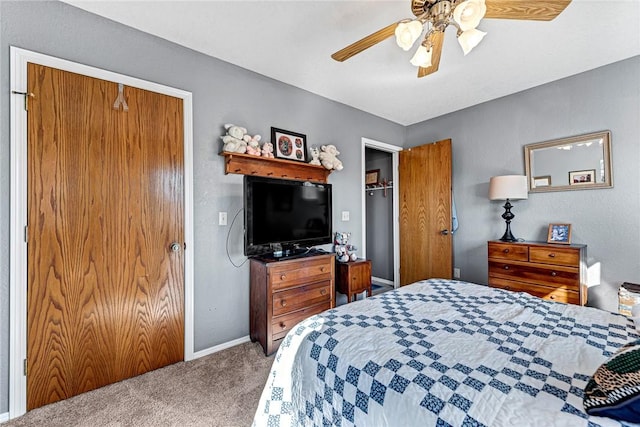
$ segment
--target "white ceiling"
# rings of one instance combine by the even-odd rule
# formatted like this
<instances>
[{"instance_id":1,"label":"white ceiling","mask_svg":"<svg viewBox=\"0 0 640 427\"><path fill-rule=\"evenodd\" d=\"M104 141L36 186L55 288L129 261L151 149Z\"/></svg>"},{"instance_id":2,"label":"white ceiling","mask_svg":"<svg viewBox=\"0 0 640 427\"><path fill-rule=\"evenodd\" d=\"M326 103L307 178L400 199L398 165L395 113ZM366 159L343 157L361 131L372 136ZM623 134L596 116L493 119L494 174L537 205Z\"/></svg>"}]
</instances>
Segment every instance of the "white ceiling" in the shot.
<instances>
[{"instance_id":1,"label":"white ceiling","mask_svg":"<svg viewBox=\"0 0 640 427\"><path fill-rule=\"evenodd\" d=\"M466 58L455 40L455 29L448 28L439 72L418 80L416 68L408 63L414 51L404 52L391 38L340 64L329 57L332 53L361 38L400 19L412 17L409 0L379 1L326 1L322 0L274 1L95 1L63 0L67 3L231 63L403 125L408 125L640 54L640 0L574 0L560 16L549 22L484 19L478 28L489 33Z\"/></svg>"}]
</instances>

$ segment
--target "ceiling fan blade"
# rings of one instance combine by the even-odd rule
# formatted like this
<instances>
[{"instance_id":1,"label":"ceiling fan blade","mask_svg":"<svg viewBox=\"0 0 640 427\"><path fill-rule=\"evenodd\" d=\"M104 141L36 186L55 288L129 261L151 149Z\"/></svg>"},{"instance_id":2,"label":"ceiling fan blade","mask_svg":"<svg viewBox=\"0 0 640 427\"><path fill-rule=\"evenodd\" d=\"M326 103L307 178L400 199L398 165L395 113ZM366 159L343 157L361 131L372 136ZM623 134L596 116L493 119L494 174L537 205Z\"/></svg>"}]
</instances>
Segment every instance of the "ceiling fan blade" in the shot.
<instances>
[{"instance_id":1,"label":"ceiling fan blade","mask_svg":"<svg viewBox=\"0 0 640 427\"><path fill-rule=\"evenodd\" d=\"M567 7L571 0L486 0L486 13L484 18L529 20L548 21L552 20L560 14Z\"/></svg>"},{"instance_id":2,"label":"ceiling fan blade","mask_svg":"<svg viewBox=\"0 0 640 427\"><path fill-rule=\"evenodd\" d=\"M396 22L361 39L331 55L334 60L341 62L363 51L388 38L394 35L395 30L399 22Z\"/></svg>"},{"instance_id":3,"label":"ceiling fan blade","mask_svg":"<svg viewBox=\"0 0 640 427\"><path fill-rule=\"evenodd\" d=\"M438 70L441 57L442 50L444 38L444 32L440 31L437 31L431 34L432 48L432 57L431 59L432 65L428 67L419 67L418 74L418 78L420 78L436 72Z\"/></svg>"}]
</instances>

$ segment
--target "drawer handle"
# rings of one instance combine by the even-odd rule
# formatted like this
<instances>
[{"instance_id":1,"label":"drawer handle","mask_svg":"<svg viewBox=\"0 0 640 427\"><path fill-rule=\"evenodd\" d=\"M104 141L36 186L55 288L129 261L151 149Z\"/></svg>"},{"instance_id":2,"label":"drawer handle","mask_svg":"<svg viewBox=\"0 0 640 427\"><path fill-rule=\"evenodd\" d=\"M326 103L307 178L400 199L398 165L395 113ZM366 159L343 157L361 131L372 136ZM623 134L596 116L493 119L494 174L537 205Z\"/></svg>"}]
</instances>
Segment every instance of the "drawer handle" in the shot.
<instances>
[{"instance_id":1,"label":"drawer handle","mask_svg":"<svg viewBox=\"0 0 640 427\"><path fill-rule=\"evenodd\" d=\"M550 294L549 299L554 300L555 299L555 295L551 295Z\"/></svg>"},{"instance_id":2,"label":"drawer handle","mask_svg":"<svg viewBox=\"0 0 640 427\"><path fill-rule=\"evenodd\" d=\"M509 270L511 268L507 265L505 265L504 268L505 270Z\"/></svg>"},{"instance_id":3,"label":"drawer handle","mask_svg":"<svg viewBox=\"0 0 640 427\"><path fill-rule=\"evenodd\" d=\"M504 288L505 290L509 290L512 288L509 286L505 286Z\"/></svg>"},{"instance_id":4,"label":"drawer handle","mask_svg":"<svg viewBox=\"0 0 640 427\"><path fill-rule=\"evenodd\" d=\"M322 296L326 295L327 292L326 289L322 289L320 292Z\"/></svg>"},{"instance_id":5,"label":"drawer handle","mask_svg":"<svg viewBox=\"0 0 640 427\"><path fill-rule=\"evenodd\" d=\"M286 324L284 322L280 322L279 327L280 325L281 329L286 329Z\"/></svg>"},{"instance_id":6,"label":"drawer handle","mask_svg":"<svg viewBox=\"0 0 640 427\"><path fill-rule=\"evenodd\" d=\"M510 252L510 250L509 249L505 249L502 251L506 254Z\"/></svg>"},{"instance_id":7,"label":"drawer handle","mask_svg":"<svg viewBox=\"0 0 640 427\"><path fill-rule=\"evenodd\" d=\"M284 274L283 273L280 277L281 280L285 280L286 279L286 275Z\"/></svg>"},{"instance_id":8,"label":"drawer handle","mask_svg":"<svg viewBox=\"0 0 640 427\"><path fill-rule=\"evenodd\" d=\"M552 271L551 274L552 277L556 277L557 275L558 274L554 271Z\"/></svg>"},{"instance_id":9,"label":"drawer handle","mask_svg":"<svg viewBox=\"0 0 640 427\"><path fill-rule=\"evenodd\" d=\"M554 258L556 256L555 253L549 253L548 256L552 258Z\"/></svg>"},{"instance_id":10,"label":"drawer handle","mask_svg":"<svg viewBox=\"0 0 640 427\"><path fill-rule=\"evenodd\" d=\"M324 272L325 271L325 267L323 266L321 266L320 269L321 272Z\"/></svg>"},{"instance_id":11,"label":"drawer handle","mask_svg":"<svg viewBox=\"0 0 640 427\"><path fill-rule=\"evenodd\" d=\"M286 300L281 300L281 306L284 307L286 306Z\"/></svg>"}]
</instances>

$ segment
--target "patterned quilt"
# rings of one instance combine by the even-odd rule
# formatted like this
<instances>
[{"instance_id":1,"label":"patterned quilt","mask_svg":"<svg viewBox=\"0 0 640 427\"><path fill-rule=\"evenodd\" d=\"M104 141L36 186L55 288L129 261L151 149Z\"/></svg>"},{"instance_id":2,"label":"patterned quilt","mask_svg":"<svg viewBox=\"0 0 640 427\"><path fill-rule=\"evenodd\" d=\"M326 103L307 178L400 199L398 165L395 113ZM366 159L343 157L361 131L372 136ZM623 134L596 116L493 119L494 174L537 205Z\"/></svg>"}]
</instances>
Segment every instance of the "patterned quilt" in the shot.
<instances>
[{"instance_id":1,"label":"patterned quilt","mask_svg":"<svg viewBox=\"0 0 640 427\"><path fill-rule=\"evenodd\" d=\"M303 321L286 336L277 354L254 419L255 426L571 426L621 426L619 422L607 418L587 416L582 405L584 385L599 366L623 344L640 337L632 321L622 316L587 307L550 302L522 293L515 293L459 281L432 279L327 311Z\"/></svg>"}]
</instances>

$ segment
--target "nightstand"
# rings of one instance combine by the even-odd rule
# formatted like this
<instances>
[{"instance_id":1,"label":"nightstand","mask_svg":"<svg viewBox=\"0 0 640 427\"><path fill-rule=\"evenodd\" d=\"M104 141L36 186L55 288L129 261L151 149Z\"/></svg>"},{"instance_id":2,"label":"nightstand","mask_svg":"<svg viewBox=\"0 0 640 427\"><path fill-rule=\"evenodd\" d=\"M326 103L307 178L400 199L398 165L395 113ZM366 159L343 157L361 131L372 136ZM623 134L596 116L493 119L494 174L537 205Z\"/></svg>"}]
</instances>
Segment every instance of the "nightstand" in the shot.
<instances>
[{"instance_id":1,"label":"nightstand","mask_svg":"<svg viewBox=\"0 0 640 427\"><path fill-rule=\"evenodd\" d=\"M347 301L352 302L352 297L357 298L357 294L366 290L369 298L372 294L371 271L371 260L359 259L358 260L346 263L336 262L336 287L338 292L347 295Z\"/></svg>"}]
</instances>

